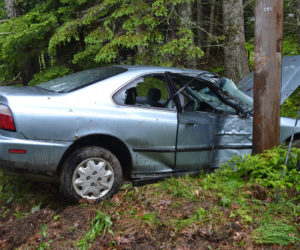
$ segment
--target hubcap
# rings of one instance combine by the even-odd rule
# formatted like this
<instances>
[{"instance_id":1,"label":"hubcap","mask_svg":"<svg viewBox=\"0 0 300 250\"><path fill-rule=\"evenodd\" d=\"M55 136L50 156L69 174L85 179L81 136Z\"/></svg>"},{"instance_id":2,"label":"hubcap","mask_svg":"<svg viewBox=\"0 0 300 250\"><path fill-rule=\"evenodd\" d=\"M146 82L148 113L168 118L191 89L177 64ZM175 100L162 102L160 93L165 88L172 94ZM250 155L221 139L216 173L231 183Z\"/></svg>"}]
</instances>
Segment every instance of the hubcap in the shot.
<instances>
[{"instance_id":1,"label":"hubcap","mask_svg":"<svg viewBox=\"0 0 300 250\"><path fill-rule=\"evenodd\" d=\"M78 165L74 171L72 181L73 187L78 195L83 198L88 199L93 199L91 200L97 199L102 197L108 193L112 187L114 182L114 170L108 162L101 158L89 158Z\"/></svg>"}]
</instances>

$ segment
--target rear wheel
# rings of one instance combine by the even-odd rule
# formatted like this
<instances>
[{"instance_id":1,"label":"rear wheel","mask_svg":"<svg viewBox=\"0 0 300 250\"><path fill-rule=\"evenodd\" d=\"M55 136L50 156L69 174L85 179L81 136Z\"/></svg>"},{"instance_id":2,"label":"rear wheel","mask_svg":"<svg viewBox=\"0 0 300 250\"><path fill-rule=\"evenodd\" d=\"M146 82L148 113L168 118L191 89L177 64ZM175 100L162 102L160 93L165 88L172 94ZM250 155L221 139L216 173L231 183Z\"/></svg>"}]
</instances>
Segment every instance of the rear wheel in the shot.
<instances>
[{"instance_id":1,"label":"rear wheel","mask_svg":"<svg viewBox=\"0 0 300 250\"><path fill-rule=\"evenodd\" d=\"M117 192L122 182L122 171L120 163L116 156L104 148L92 146L94 147L87 147L81 148L72 153L65 163L61 175L61 186L65 195L75 202L77 202L82 199L85 200L90 200L98 202L104 199L107 199Z\"/></svg>"}]
</instances>

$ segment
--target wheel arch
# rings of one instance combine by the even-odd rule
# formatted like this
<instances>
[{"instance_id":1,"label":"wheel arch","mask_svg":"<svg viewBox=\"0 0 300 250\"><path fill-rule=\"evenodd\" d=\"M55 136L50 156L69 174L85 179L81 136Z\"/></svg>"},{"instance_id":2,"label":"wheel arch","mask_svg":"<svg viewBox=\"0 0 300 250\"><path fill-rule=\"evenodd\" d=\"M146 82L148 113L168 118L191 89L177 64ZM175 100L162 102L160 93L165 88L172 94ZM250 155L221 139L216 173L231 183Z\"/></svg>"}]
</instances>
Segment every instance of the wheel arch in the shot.
<instances>
[{"instance_id":1,"label":"wheel arch","mask_svg":"<svg viewBox=\"0 0 300 250\"><path fill-rule=\"evenodd\" d=\"M132 167L132 157L130 152L128 148L124 142L118 138L110 135L100 134L91 134L93 135L88 135L80 138L75 141L66 151L63 155L60 161L58 166L57 173L60 177L64 162L71 153L80 148L88 146L97 146L102 147L108 150L116 156L120 162L122 169L124 178L130 179L130 174Z\"/></svg>"}]
</instances>

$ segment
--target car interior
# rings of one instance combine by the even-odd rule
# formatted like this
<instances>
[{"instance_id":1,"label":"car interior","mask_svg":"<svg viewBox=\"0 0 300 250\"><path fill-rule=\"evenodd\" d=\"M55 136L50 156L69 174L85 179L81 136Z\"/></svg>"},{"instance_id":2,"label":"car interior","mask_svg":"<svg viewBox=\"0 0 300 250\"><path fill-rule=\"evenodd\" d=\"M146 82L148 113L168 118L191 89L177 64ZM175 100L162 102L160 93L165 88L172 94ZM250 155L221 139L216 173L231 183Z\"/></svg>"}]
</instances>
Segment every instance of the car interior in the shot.
<instances>
[{"instance_id":1,"label":"car interior","mask_svg":"<svg viewBox=\"0 0 300 250\"><path fill-rule=\"evenodd\" d=\"M175 109L174 101L170 100L168 86L163 75L150 75L139 78L127 89L125 91L123 104L129 105L170 109ZM205 86L200 80L195 79L192 83L185 87L178 95L180 101L182 106L185 111L199 111L223 114L236 114L236 110L222 102L210 88ZM173 82L178 90L183 88L191 79L183 78L177 76L172 78Z\"/></svg>"},{"instance_id":2,"label":"car interior","mask_svg":"<svg viewBox=\"0 0 300 250\"><path fill-rule=\"evenodd\" d=\"M135 86L126 89L125 93L125 97L124 104L129 105L151 107L172 109L176 108L172 101L168 101L169 99L169 93L167 85L162 75L150 75L141 78L131 86Z\"/></svg>"}]
</instances>

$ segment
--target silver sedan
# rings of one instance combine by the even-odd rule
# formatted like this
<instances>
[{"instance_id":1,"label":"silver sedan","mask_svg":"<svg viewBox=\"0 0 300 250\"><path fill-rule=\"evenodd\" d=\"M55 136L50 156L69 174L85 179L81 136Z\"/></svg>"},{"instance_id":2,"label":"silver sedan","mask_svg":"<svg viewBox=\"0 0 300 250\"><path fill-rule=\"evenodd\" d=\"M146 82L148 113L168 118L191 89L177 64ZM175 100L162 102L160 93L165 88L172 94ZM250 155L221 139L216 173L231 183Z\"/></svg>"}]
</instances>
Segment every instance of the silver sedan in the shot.
<instances>
[{"instance_id":1,"label":"silver sedan","mask_svg":"<svg viewBox=\"0 0 300 250\"><path fill-rule=\"evenodd\" d=\"M60 182L64 194L75 202L84 199L99 201L110 197L119 190L123 176L137 182L151 181L173 175L195 174L202 170L211 170L236 155L251 154L252 140L252 98L239 91L231 80L203 71L157 67L131 66L113 66L88 70L46 82L34 87L0 87L0 168L9 173L22 174L33 179L55 181ZM294 119L281 118L281 142L285 141L291 136ZM299 125L295 133L300 133Z\"/></svg>"}]
</instances>

